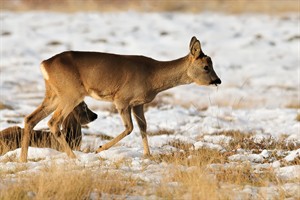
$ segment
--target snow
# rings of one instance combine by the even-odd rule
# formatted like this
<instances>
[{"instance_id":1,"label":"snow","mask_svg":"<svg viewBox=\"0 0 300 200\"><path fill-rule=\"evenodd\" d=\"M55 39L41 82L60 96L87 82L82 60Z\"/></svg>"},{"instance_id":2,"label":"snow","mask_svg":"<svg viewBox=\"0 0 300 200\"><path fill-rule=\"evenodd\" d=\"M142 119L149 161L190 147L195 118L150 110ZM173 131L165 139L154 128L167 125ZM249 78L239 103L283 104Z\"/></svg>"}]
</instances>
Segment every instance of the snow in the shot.
<instances>
[{"instance_id":1,"label":"snow","mask_svg":"<svg viewBox=\"0 0 300 200\"><path fill-rule=\"evenodd\" d=\"M236 154L231 156L230 155L229 160L234 161L248 161L256 163L262 163L264 159L262 155L255 154L251 154L245 155Z\"/></svg>"},{"instance_id":2,"label":"snow","mask_svg":"<svg viewBox=\"0 0 300 200\"><path fill-rule=\"evenodd\" d=\"M300 165L296 165L292 166L282 167L278 169L276 169L276 172L278 176L281 180L299 180L300 178Z\"/></svg>"},{"instance_id":3,"label":"snow","mask_svg":"<svg viewBox=\"0 0 300 200\"><path fill-rule=\"evenodd\" d=\"M294 161L296 158L300 159L300 149L298 149L296 150L292 151L288 154L290 155L288 155L283 159L288 162Z\"/></svg>"},{"instance_id":4,"label":"snow","mask_svg":"<svg viewBox=\"0 0 300 200\"><path fill-rule=\"evenodd\" d=\"M28 152L28 159L32 160L36 159L40 159L41 158L45 159L57 156L57 155L61 155L61 153L53 149L47 148L41 148L29 147ZM21 149L17 149L13 151L11 151L7 153L3 156L0 159L3 160L7 159L9 157L14 156L19 157L21 152Z\"/></svg>"},{"instance_id":5,"label":"snow","mask_svg":"<svg viewBox=\"0 0 300 200\"><path fill-rule=\"evenodd\" d=\"M142 149L131 148L130 151L128 148L124 147L115 147L117 148L113 148L112 151L104 151L99 153L99 156L104 159L115 161L124 160L122 159L130 158L134 159L135 158L141 158L142 156Z\"/></svg>"},{"instance_id":6,"label":"snow","mask_svg":"<svg viewBox=\"0 0 300 200\"><path fill-rule=\"evenodd\" d=\"M205 135L203 139L206 142L217 144L229 144L232 140L232 138L228 136L221 135L217 136Z\"/></svg>"},{"instance_id":7,"label":"snow","mask_svg":"<svg viewBox=\"0 0 300 200\"><path fill-rule=\"evenodd\" d=\"M213 149L215 150L222 151L223 149L223 147L217 144L210 143L206 142L199 141L195 143L194 144L194 148L197 150L203 148Z\"/></svg>"},{"instance_id":8,"label":"snow","mask_svg":"<svg viewBox=\"0 0 300 200\"><path fill-rule=\"evenodd\" d=\"M171 13L142 13L134 12L112 13L77 13L69 14L45 12L0 12L0 101L10 109L0 109L0 130L15 125L23 127L24 117L32 112L44 98L44 84L39 66L40 61L66 50L97 51L144 55L160 60L169 60L178 58L187 54L189 41L194 34L201 42L204 52L212 57L215 70L223 82L219 87L200 87L194 84L176 87L158 95L157 99L162 100L162 105L148 108L145 114L147 120L149 133L157 133L163 129L167 134L149 135L149 145L153 155L166 154L180 150L171 145L172 141L180 141L191 145L191 149L209 148L224 152L234 138L221 134L227 131L235 130L246 134L252 133L251 139L259 144L270 139L277 141L280 137L286 137L285 142L294 145L300 144L300 123L296 119L299 109L289 108L294 104L299 105L300 84L299 79L299 39L290 39L299 35L299 14L287 14L288 19L281 16L271 16L255 14L239 15L230 15L215 13L187 14ZM76 151L77 160L68 159L65 154L52 149L30 147L28 154L29 162L25 164L14 162L6 162L12 157L19 158L20 148L0 156L0 170L7 171L26 164L28 171L38 172L41 167L50 162L55 162L63 165L69 163L77 165L98 167L102 163L109 168L114 163L124 160L130 163L130 167L122 165L122 170L134 172L135 177L147 181L159 182L163 173L161 169L171 166L165 163L158 164L144 157L140 133L135 122L133 132L112 148L97 154ZM285 181L299 179L300 170L299 165L283 166L284 162L291 163L299 159L300 150L285 151L279 157L283 160L271 160L273 153L265 149L258 153L237 148L236 154L229 156L229 162L249 162L254 166L267 162L275 169L278 177ZM123 129L122 122L118 114L106 111L110 104L87 98L85 100L90 108L98 114L98 119L82 129L84 134L98 134L103 133L115 138ZM93 151L108 140L83 135L82 149L89 148ZM257 188L250 186L237 192L253 194L263 189L272 197L278 196L279 191L275 187ZM286 183L284 187L292 197L299 198L297 191L297 183ZM46 117L36 128L45 128L50 117ZM10 33L4 36L4 32Z\"/></svg>"}]
</instances>

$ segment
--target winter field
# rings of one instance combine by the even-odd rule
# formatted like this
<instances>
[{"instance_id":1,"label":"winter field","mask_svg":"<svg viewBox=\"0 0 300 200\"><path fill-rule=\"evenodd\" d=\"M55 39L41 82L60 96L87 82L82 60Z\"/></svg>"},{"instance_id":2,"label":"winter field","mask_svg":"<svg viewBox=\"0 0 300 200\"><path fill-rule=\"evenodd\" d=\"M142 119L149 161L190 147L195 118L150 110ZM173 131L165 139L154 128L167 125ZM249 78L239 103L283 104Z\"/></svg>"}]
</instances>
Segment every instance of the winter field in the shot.
<instances>
[{"instance_id":1,"label":"winter field","mask_svg":"<svg viewBox=\"0 0 300 200\"><path fill-rule=\"evenodd\" d=\"M171 89L159 94L153 102L148 105L145 114L148 125L149 143L152 157L144 157L141 137L136 122L132 133L111 149L95 154L94 150L123 131L123 126L120 118L111 104L87 98L85 100L91 110L98 114L97 120L83 127L83 141L81 149L86 151L76 151L77 159L69 159L65 153L46 148L29 148L29 163L19 163L20 148L0 155L0 199L178 199L300 199L300 93L300 64L299 47L300 41L299 14L285 14L273 16L258 14L233 15L213 13L192 14L123 12L119 13L74 13L66 14L50 12L0 12L0 130L13 126L24 127L24 117L32 112L42 102L44 95L44 83L39 66L41 61L65 50L96 51L124 54L133 54L144 55L159 60L171 60L188 55L190 38L195 35L201 42L203 51L212 58L215 70L223 83L219 86L199 86L195 84L186 85ZM47 128L48 117L37 125L35 129Z\"/></svg>"}]
</instances>

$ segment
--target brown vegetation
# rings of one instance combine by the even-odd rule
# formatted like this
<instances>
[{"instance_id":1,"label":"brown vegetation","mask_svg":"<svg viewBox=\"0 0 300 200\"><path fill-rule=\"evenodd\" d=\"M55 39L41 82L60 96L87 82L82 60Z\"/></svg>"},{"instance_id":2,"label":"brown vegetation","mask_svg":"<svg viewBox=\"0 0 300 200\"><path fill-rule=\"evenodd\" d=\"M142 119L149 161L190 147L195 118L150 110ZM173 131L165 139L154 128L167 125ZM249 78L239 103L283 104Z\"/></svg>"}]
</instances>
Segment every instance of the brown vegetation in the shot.
<instances>
[{"instance_id":1,"label":"brown vegetation","mask_svg":"<svg viewBox=\"0 0 300 200\"><path fill-rule=\"evenodd\" d=\"M218 132L217 135L223 135L232 137L232 139L228 146L225 148L229 151L240 149L250 150L254 151L258 153L265 149L270 150L288 150L286 151L296 150L300 147L300 143L294 142L290 142L286 141L287 137L286 135L283 135L279 138L275 138L270 135L265 135L264 140L263 138L260 142L254 140L254 138L255 134L250 132L247 133L236 130L229 130L231 131L226 131Z\"/></svg>"},{"instance_id":2,"label":"brown vegetation","mask_svg":"<svg viewBox=\"0 0 300 200\"><path fill-rule=\"evenodd\" d=\"M296 120L299 121L300 121L300 113L298 113L296 117Z\"/></svg>"},{"instance_id":3,"label":"brown vegetation","mask_svg":"<svg viewBox=\"0 0 300 200\"><path fill-rule=\"evenodd\" d=\"M102 195L106 195L106 199L113 198L118 195L124 195L130 194L134 195L135 193L134 187L138 186L140 182L129 177L126 177L119 173L103 171L94 171L90 169L79 168L71 169L67 167L66 168L52 164L52 165L44 168L40 173L27 175L18 175L15 182L6 184L5 187L0 190L0 196L2 200L19 199L89 199L92 195L98 199L102 199Z\"/></svg>"},{"instance_id":4,"label":"brown vegetation","mask_svg":"<svg viewBox=\"0 0 300 200\"><path fill-rule=\"evenodd\" d=\"M48 0L27 0L13 1L1 0L1 9L21 11L32 10L47 10L67 12L88 11L123 11L132 10L148 12L158 11L177 12L191 12L214 11L218 11L232 13L254 12L274 14L289 12L299 12L299 1L295 0L243 0L204 0L200 1L186 0L177 1L175 0L153 1L125 0Z\"/></svg>"},{"instance_id":5,"label":"brown vegetation","mask_svg":"<svg viewBox=\"0 0 300 200\"><path fill-rule=\"evenodd\" d=\"M204 149L196 150L184 151L168 154L158 155L153 157L154 160L159 163L163 162L170 163L173 167L168 170L168 174L164 177L162 182L156 190L156 195L165 199L230 199L234 197L234 194L231 189L221 185L233 185L238 188L242 188L247 185L262 187L272 184L277 185L281 184L277 178L275 172L272 170L265 170L255 171L253 167L248 163L239 163L231 164L228 161L228 155L225 153L220 153L218 150ZM281 191L280 195L285 195L283 191Z\"/></svg>"},{"instance_id":6,"label":"brown vegetation","mask_svg":"<svg viewBox=\"0 0 300 200\"><path fill-rule=\"evenodd\" d=\"M5 199L88 199L92 196L98 199L123 199L129 196L143 196L146 198L154 195L155 198L170 199L230 199L234 197L237 192L245 187L253 186L258 188L272 185L277 188L278 193L276 197L281 198L287 197L287 192L281 189L284 182L279 180L274 170L271 166L266 168L257 169L249 162L236 162L232 163L229 158L230 152L234 152L238 148L260 152L262 148L266 147L272 149L277 145L278 150L289 149L284 146L284 142L267 146L260 146L267 144L258 144L251 140L253 134L232 131L217 133L234 138L225 153L213 149L203 148L196 150L190 144L178 139L169 142L168 145L175 147L178 151L160 154L156 154L150 157L151 162L144 163L143 169L147 169L149 164L163 165L161 182L157 183L143 181L133 176L132 172L126 170L126 173L122 173L123 169L131 166L131 162L125 159L118 161L112 163L109 170L101 163L97 168L81 167L76 165L62 166L56 164L46 165L39 173L31 174L21 172L27 170L26 165L17 165L16 168L0 172L0 184L5 183L5 187L0 190L0 196ZM4 180L11 175L16 178L14 183L8 183ZM2 162L16 162L17 158L13 155ZM264 190L257 189L261 197L268 195ZM299 160L295 160L294 164L299 164ZM244 198L248 194L243 194ZM283 159L278 157L278 160ZM284 141L285 137L281 139Z\"/></svg>"}]
</instances>

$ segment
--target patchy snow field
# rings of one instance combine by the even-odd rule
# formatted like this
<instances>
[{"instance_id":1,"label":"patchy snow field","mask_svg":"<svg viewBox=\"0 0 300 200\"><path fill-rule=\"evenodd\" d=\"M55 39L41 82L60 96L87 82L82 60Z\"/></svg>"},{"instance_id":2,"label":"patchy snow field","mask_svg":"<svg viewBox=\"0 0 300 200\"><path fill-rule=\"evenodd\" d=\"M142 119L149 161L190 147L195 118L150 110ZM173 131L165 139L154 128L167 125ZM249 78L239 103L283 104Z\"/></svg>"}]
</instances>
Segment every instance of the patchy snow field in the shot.
<instances>
[{"instance_id":1,"label":"patchy snow field","mask_svg":"<svg viewBox=\"0 0 300 200\"><path fill-rule=\"evenodd\" d=\"M300 59L299 52L299 15L289 14L282 16L250 15L229 15L213 13L191 14L161 13L80 13L70 14L35 12L19 13L1 12L0 17L0 105L0 130L15 125L23 126L24 117L32 112L42 101L44 94L44 83L39 67L41 61L65 50L99 51L123 54L142 54L158 60L171 60L187 55L190 38L194 35L201 41L204 53L211 56L214 63L214 69L223 82L219 87L204 87L193 84L177 87L162 93L147 107L146 118L148 123L149 143L153 155L165 155L170 153L203 149L212 149L227 155L226 163L211 164L207 167L216 170L248 163L254 171L272 170L279 182L260 187L249 184L228 186L225 180L220 183L234 191L233 199L242 199L246 197L274 199L281 198L300 199L300 141L299 102L300 81L299 76ZM49 149L29 148L29 163L22 164L10 159L20 153L20 148L0 156L0 189L8 182L13 181L14 177L9 172L21 166L27 167L17 173L38 173L42 167L53 162L63 165L69 164L109 170L109 168L153 184L160 182L166 169L172 167L172 164L143 157L143 147L136 123L134 131L117 145L99 154L76 152L78 159L69 160L64 153ZM88 149L92 151L108 140L103 140L96 134L105 134L115 138L123 129L121 120L108 103L100 102L87 97L86 102L91 109L98 114L98 119L84 128L82 149ZM144 199L144 195L135 197L117 196L115 198ZM45 128L49 117L40 123L36 128ZM161 198L157 193L149 193L148 198ZM170 182L171 187L181 187L177 182ZM89 198L98 199L93 192ZM190 148L179 148L187 145Z\"/></svg>"}]
</instances>

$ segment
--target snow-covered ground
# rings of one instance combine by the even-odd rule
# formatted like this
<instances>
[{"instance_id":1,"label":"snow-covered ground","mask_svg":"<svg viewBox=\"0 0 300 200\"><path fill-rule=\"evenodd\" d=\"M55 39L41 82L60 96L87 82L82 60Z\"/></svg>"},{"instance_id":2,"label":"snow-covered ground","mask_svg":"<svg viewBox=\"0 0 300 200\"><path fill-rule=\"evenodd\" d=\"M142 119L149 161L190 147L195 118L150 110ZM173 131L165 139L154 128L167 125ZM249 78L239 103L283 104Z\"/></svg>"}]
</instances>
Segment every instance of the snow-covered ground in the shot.
<instances>
[{"instance_id":1,"label":"snow-covered ground","mask_svg":"<svg viewBox=\"0 0 300 200\"><path fill-rule=\"evenodd\" d=\"M42 100L44 95L44 82L38 65L41 61L65 50L98 51L125 54L141 54L160 60L170 60L185 56L188 52L189 41L194 34L201 42L204 53L212 57L215 70L223 82L219 87L201 87L194 84L182 86L168 90L157 97L157 106L149 107L145 114L148 123L149 137L149 144L153 154L160 154L177 151L176 147L170 145L171 141L179 140L196 148L213 148L225 153L228 143L235 138L221 134L232 130L247 134L252 134L252 140L258 144L268 141L279 141L289 144L293 144L295 148L290 151L284 150L280 160L274 158L270 149L260 149L259 153L241 150L228 158L233 162L250 162L255 167L266 164L265 168L271 167L275 169L278 177L286 181L293 181L286 187L295 189L291 192L291 198L300 198L299 190L300 176L299 160L300 148L300 123L295 119L299 113L300 70L299 41L300 34L299 27L300 16L296 14L286 14L282 16L250 15L229 15L214 13L190 14L168 13L138 13L134 12L114 13L80 13L70 14L35 12L20 13L0 12L0 102L4 108L0 110L0 130L15 125L23 126L24 117L32 112ZM130 159L136 176L147 181L160 181L162 167L143 157L143 149L138 129L136 129L116 146L99 154L76 152L78 159L74 162L79 165L99 166L99 158L104 159L108 167L113 162L124 159ZM86 102L92 110L98 114L98 119L83 129L84 134L96 134L103 133L114 137L120 133L123 129L121 120L117 114L110 112L110 104L87 98ZM49 149L29 148L29 159L38 159L27 164L29 172L35 172L52 159L60 163L68 162L64 153ZM11 154L20 154L20 148L0 157L0 172L9 170L21 164L15 162L4 162ZM106 142L97 137L83 135L82 149L88 148L93 149ZM244 188L241 193L255 193L256 188L250 186ZM36 128L46 128L47 118L40 123ZM149 167L145 170L139 170L146 162ZM154 134L162 130L169 134Z\"/></svg>"}]
</instances>

